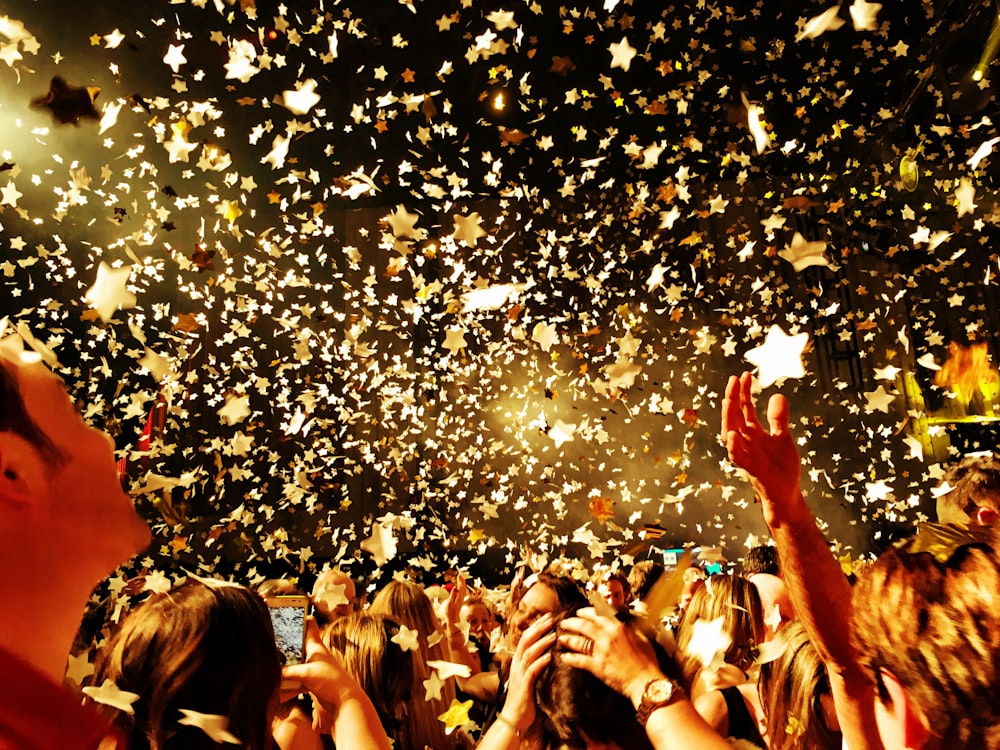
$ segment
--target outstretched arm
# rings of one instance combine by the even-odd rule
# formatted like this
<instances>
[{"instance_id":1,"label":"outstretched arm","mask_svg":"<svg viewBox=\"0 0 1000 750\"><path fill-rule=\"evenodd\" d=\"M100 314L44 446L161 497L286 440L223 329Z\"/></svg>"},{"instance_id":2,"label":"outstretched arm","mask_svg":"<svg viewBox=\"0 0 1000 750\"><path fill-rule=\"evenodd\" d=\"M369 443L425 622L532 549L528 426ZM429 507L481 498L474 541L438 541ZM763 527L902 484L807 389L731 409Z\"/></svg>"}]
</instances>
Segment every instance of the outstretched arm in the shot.
<instances>
[{"instance_id":1,"label":"outstretched arm","mask_svg":"<svg viewBox=\"0 0 1000 750\"><path fill-rule=\"evenodd\" d=\"M768 429L759 423L751 396L752 375L745 371L740 377L731 377L727 385L722 414L722 433L731 461L747 471L762 504L763 514L778 548L782 571L796 614L827 667L842 729L850 750L881 747L873 712L874 686L861 669L849 638L852 597L851 588L804 500L800 487L800 459L789 426L789 406L786 398L779 394L772 396L767 409Z\"/></svg>"}]
</instances>

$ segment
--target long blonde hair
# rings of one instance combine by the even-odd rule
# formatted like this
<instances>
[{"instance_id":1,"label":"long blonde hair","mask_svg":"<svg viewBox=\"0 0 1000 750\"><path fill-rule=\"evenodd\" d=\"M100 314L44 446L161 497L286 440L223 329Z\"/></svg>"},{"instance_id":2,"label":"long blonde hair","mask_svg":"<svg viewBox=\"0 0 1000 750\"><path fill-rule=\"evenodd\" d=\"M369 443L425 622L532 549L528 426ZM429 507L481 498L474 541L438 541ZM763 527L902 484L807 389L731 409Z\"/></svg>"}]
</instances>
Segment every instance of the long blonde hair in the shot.
<instances>
[{"instance_id":1,"label":"long blonde hair","mask_svg":"<svg viewBox=\"0 0 1000 750\"><path fill-rule=\"evenodd\" d=\"M401 750L422 750L426 747L443 750L468 746L463 737L456 733L449 736L438 716L446 712L455 698L455 686L450 679L441 687L441 698L427 699L423 682L431 677L428 661L436 660L449 661L450 657L439 621L434 612L430 599L419 585L406 581L392 581L378 593L373 602L370 612L387 616L418 633L418 649L413 652L413 678L410 691L411 699L405 708L400 735Z\"/></svg>"},{"instance_id":2,"label":"long blonde hair","mask_svg":"<svg viewBox=\"0 0 1000 750\"><path fill-rule=\"evenodd\" d=\"M689 690L703 664L690 648L694 632L694 624L700 620L723 619L723 632L732 639L723 657L724 661L745 671L755 658L757 645L762 641L764 633L762 606L756 589L751 582L737 575L715 575L706 581L706 585L695 593L678 630L678 657L685 681L685 687Z\"/></svg>"},{"instance_id":3,"label":"long blonde hair","mask_svg":"<svg viewBox=\"0 0 1000 750\"><path fill-rule=\"evenodd\" d=\"M384 615L355 613L335 620L323 630L323 639L328 648L342 657L345 668L358 682L371 700L387 733L394 738L399 734L400 722L397 716L397 710L401 704L409 702L414 672L414 655L391 640L399 631L399 624Z\"/></svg>"},{"instance_id":4,"label":"long blonde hair","mask_svg":"<svg viewBox=\"0 0 1000 750\"><path fill-rule=\"evenodd\" d=\"M785 646L779 658L762 666L758 686L761 703L767 718L768 746L770 750L839 750L842 745L841 733L827 728L823 712L822 696L830 693L830 683L824 664L800 622L791 622L782 629L778 636Z\"/></svg>"}]
</instances>

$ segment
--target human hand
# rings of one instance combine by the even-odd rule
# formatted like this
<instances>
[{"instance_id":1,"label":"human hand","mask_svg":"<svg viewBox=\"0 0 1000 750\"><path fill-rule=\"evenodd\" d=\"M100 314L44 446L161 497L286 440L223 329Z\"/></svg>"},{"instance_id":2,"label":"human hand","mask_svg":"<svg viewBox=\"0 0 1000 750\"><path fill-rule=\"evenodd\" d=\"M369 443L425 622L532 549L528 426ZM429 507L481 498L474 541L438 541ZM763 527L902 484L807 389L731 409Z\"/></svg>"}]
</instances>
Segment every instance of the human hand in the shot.
<instances>
[{"instance_id":1,"label":"human hand","mask_svg":"<svg viewBox=\"0 0 1000 750\"><path fill-rule=\"evenodd\" d=\"M449 632L460 630L461 609L465 601L468 592L466 580L462 574L458 573L455 580L455 583L450 592L446 610L447 618L447 624Z\"/></svg>"},{"instance_id":2,"label":"human hand","mask_svg":"<svg viewBox=\"0 0 1000 750\"><path fill-rule=\"evenodd\" d=\"M748 472L753 485L762 502L765 520L769 524L788 513L801 498L800 483L801 462L792 436L789 430L789 409L787 400L782 394L775 394L769 400L767 412L769 432L759 423L751 395L752 374L745 371L740 377L731 376L727 385L722 410L722 438L726 446L730 460Z\"/></svg>"},{"instance_id":3,"label":"human hand","mask_svg":"<svg viewBox=\"0 0 1000 750\"><path fill-rule=\"evenodd\" d=\"M593 607L579 609L576 616L564 619L560 624L558 639L560 645L565 649L560 657L565 664L588 671L611 688L632 700L637 706L647 682L664 676L660 669L652 645L637 632L615 618L599 615Z\"/></svg>"},{"instance_id":4,"label":"human hand","mask_svg":"<svg viewBox=\"0 0 1000 750\"><path fill-rule=\"evenodd\" d=\"M552 659L551 648L555 644L557 635L552 629L554 619L551 613L546 613L534 621L522 634L511 661L506 700L501 711L505 720L514 726L523 734L534 723L536 708L534 694L534 687L540 674Z\"/></svg>"},{"instance_id":5,"label":"human hand","mask_svg":"<svg viewBox=\"0 0 1000 750\"><path fill-rule=\"evenodd\" d=\"M351 692L355 688L361 689L348 671L343 667L337 654L330 651L323 642L315 619L311 617L306 620L305 662L299 664L286 666L282 669L281 700L287 700L304 691L312 693L324 710L335 713L343 696Z\"/></svg>"}]
</instances>

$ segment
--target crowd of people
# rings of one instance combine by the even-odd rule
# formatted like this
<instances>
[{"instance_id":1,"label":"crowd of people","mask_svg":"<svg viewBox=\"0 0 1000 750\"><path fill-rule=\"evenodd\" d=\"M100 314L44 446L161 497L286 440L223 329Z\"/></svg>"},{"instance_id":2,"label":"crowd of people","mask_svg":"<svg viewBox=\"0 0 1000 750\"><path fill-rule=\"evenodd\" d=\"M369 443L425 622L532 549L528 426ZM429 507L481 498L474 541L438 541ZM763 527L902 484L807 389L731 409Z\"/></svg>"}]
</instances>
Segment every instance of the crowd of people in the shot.
<instances>
[{"instance_id":1,"label":"crowd of people","mask_svg":"<svg viewBox=\"0 0 1000 750\"><path fill-rule=\"evenodd\" d=\"M846 577L805 502L799 485L800 463L784 397L771 397L765 427L755 414L749 374L729 379L723 406L721 436L731 460L745 471L756 491L774 543L747 553L742 570L708 576L685 557L673 571L653 561L589 571L568 562L543 571L520 570L509 588L497 592L472 589L460 574L429 588L399 579L374 592L336 568L323 571L307 593L293 580L269 581L257 587L190 576L167 591L152 594L124 618L101 647L83 695L64 685L67 658L90 592L107 574L149 544L149 530L120 486L109 438L82 421L58 378L16 340L0 341L0 568L6 599L0 615L0 750L11 748L342 748L462 749L653 748L984 748L1000 750L1000 535L1000 463L992 457L968 457L953 468L939 495L939 523L927 524L880 556L856 582ZM304 626L302 660L282 664L267 601L308 593L313 613Z\"/></svg>"}]
</instances>

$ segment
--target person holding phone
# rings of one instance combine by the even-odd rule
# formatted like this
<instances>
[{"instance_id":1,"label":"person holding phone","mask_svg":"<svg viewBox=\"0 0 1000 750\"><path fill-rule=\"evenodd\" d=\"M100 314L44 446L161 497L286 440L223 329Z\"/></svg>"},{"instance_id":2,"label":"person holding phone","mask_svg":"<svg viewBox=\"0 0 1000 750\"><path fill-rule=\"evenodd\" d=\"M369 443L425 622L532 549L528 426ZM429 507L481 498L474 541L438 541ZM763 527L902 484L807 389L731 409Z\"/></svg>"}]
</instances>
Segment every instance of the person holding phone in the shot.
<instances>
[{"instance_id":1,"label":"person holding phone","mask_svg":"<svg viewBox=\"0 0 1000 750\"><path fill-rule=\"evenodd\" d=\"M96 585L119 566L149 545L150 531L119 483L112 439L85 423L69 398L63 381L46 367L39 356L26 350L19 335L5 336L6 320L0 320L0 587L4 592L4 603L0 610L0 748L76 749L95 748L108 738L109 725L63 686L67 660L87 602Z\"/></svg>"},{"instance_id":2,"label":"person holding phone","mask_svg":"<svg viewBox=\"0 0 1000 750\"><path fill-rule=\"evenodd\" d=\"M249 750L269 750L273 747L272 726L279 700L308 691L329 718L329 733L337 746L388 750L389 744L370 699L323 645L314 621L308 620L304 662L282 668L267 604L257 594L237 584L190 577L169 591L153 595L128 616L98 656L89 696L126 735L129 747L154 747L160 750L198 750L218 747L219 742L238 744Z\"/></svg>"}]
</instances>

